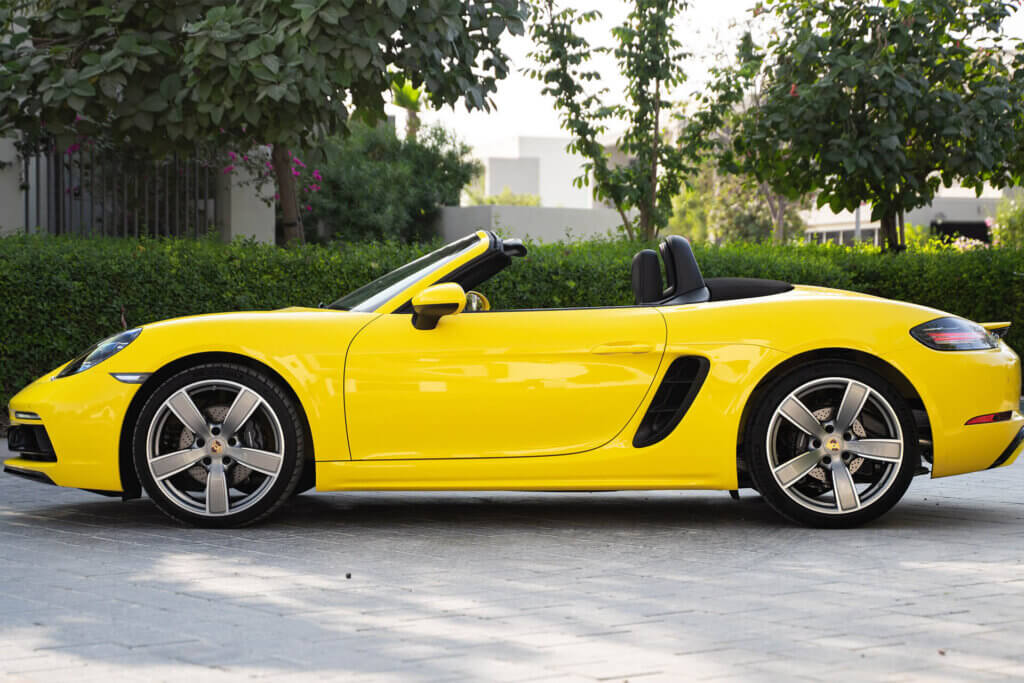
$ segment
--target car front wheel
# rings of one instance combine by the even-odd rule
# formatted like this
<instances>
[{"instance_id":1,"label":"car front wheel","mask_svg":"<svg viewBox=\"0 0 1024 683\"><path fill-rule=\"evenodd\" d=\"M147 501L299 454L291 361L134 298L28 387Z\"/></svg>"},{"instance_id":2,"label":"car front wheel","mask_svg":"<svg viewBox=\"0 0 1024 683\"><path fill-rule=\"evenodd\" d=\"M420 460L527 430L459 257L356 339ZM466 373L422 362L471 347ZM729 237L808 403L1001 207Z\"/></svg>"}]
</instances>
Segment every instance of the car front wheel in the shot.
<instances>
[{"instance_id":1,"label":"car front wheel","mask_svg":"<svg viewBox=\"0 0 1024 683\"><path fill-rule=\"evenodd\" d=\"M885 379L858 365L838 361L816 363L783 377L761 397L745 438L746 459L755 484L767 502L783 516L805 525L832 528L857 526L880 516L901 500L919 464L915 423L906 401Z\"/></svg>"},{"instance_id":2,"label":"car front wheel","mask_svg":"<svg viewBox=\"0 0 1024 683\"><path fill-rule=\"evenodd\" d=\"M254 523L272 514L291 497L301 478L303 467L304 431L294 402L276 380L255 369L229 363L200 365L180 372L165 380L144 403L133 433L133 460L140 482L158 507L174 519L199 526L232 527Z\"/></svg>"}]
</instances>

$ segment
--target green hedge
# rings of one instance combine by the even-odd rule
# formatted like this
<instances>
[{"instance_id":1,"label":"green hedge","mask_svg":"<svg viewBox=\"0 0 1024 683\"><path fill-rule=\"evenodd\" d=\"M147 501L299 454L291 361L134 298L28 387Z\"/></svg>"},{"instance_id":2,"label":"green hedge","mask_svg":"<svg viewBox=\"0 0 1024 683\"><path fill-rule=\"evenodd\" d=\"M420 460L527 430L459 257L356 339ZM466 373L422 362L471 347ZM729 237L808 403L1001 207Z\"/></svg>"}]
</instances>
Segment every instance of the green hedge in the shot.
<instances>
[{"instance_id":1,"label":"green hedge","mask_svg":"<svg viewBox=\"0 0 1024 683\"><path fill-rule=\"evenodd\" d=\"M129 326L177 316L229 310L262 309L327 302L436 246L391 243L308 246L290 250L244 243L225 245L208 241L83 239L21 236L0 239L0 292L4 293L0 316L0 406L23 385L121 327L122 310ZM706 276L764 277L857 290L945 309L975 320L1013 320L1024 325L1024 253L1010 250L981 250L963 253L936 248L896 255L834 247L738 244L721 247L697 247L697 256ZM529 258L520 261L481 288L499 308L586 306L632 303L628 264L639 246L633 243L599 241L531 247ZM1009 342L1019 348L1024 341L1024 327L1014 327Z\"/></svg>"}]
</instances>

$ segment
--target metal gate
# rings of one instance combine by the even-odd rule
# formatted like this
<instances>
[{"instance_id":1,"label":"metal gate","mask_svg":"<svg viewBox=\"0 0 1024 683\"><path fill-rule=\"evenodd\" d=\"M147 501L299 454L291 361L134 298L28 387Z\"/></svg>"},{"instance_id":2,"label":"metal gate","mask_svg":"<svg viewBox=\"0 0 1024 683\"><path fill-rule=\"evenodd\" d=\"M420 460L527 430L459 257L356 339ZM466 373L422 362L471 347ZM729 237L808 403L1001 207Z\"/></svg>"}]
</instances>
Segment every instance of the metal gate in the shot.
<instances>
[{"instance_id":1,"label":"metal gate","mask_svg":"<svg viewBox=\"0 0 1024 683\"><path fill-rule=\"evenodd\" d=\"M57 234L128 237L155 236L196 237L207 234L215 225L215 175L211 173L211 163L198 155L186 156L175 154L159 160L133 158L95 144L72 144L64 149L50 142L35 156L25 155L24 174L26 188L24 209L26 230Z\"/></svg>"}]
</instances>

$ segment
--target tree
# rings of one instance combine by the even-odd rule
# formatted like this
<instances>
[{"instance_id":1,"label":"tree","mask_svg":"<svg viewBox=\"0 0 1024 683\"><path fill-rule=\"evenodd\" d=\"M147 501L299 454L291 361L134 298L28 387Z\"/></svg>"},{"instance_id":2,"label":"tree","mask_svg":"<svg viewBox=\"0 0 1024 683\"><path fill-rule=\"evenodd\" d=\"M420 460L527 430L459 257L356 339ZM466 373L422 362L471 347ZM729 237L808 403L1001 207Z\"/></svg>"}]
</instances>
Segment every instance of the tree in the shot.
<instances>
[{"instance_id":1,"label":"tree","mask_svg":"<svg viewBox=\"0 0 1024 683\"><path fill-rule=\"evenodd\" d=\"M576 26L600 18L600 12L557 8L552 0L541 1L534 8L535 21L530 32L536 47L530 55L540 66L527 72L544 84L542 92L553 97L564 127L573 136L569 149L585 158L584 173L574 181L579 188L588 185L592 177L595 197L610 202L620 213L623 229L630 238L654 239L667 223L672 209L672 198L676 195L689 168L680 148L665 142L664 121L672 108L667 93L686 78L680 63L685 55L673 34L672 22L687 4L682 0L635 0L626 22L612 31L617 44L612 52L627 82L624 104L605 104L606 89L587 92L602 77L599 72L588 69L591 55L610 52L607 48L594 48L576 32ZM629 160L617 166L600 140L608 131L609 121L625 122L627 128L615 144Z\"/></svg>"},{"instance_id":2,"label":"tree","mask_svg":"<svg viewBox=\"0 0 1024 683\"><path fill-rule=\"evenodd\" d=\"M422 108L423 91L416 88L403 79L396 79L391 86L393 104L407 111L406 137L414 141L417 137L421 124L419 115Z\"/></svg>"},{"instance_id":3,"label":"tree","mask_svg":"<svg viewBox=\"0 0 1024 683\"><path fill-rule=\"evenodd\" d=\"M347 136L330 136L323 142L324 158L319 167L319 178L314 180L320 191L311 194L312 217L325 228L326 236L348 240L397 239L407 241L430 239L434 221L441 206L458 205L462 189L482 168L470 155L470 148L441 127L427 127L419 137L399 139L390 126L369 126L353 122Z\"/></svg>"},{"instance_id":4,"label":"tree","mask_svg":"<svg viewBox=\"0 0 1024 683\"><path fill-rule=\"evenodd\" d=\"M29 133L105 135L156 154L215 142L241 150L269 143L287 240L301 241L303 234L289 149L316 150L326 135L344 131L353 110L370 119L383 117L384 96L396 75L416 88L425 87L434 105L453 104L462 98L469 109L490 109L489 96L510 68L498 42L505 32L521 34L527 7L519 0L434 0L418 4L403 0L255 0L178 2L169 0L55 0L45 3L7 3L0 7L0 33L7 36L0 49L0 133L13 128Z\"/></svg>"},{"instance_id":5,"label":"tree","mask_svg":"<svg viewBox=\"0 0 1024 683\"><path fill-rule=\"evenodd\" d=\"M697 147L714 148L708 132L727 127L734 133L720 151L727 166L753 176L785 198L817 193L819 207L828 204L833 211L854 210L864 201L873 204L872 220L879 220L887 249L903 248L902 213L930 202L941 184L948 186L957 180L980 191L986 181L1001 186L1018 180L1024 164L1011 162L1010 152L1024 143L1021 122L1024 105L1024 78L1019 57L1008 57L1000 26L1014 7L1010 2L986 0L777 0L767 4L776 29L764 46L756 44L749 31L741 40L736 64L720 68L686 137L690 153ZM764 93L757 103L746 100L751 91Z\"/></svg>"},{"instance_id":6,"label":"tree","mask_svg":"<svg viewBox=\"0 0 1024 683\"><path fill-rule=\"evenodd\" d=\"M695 242L710 241L717 244L736 241L766 241L774 238L781 242L800 233L804 226L798 212L802 205L788 200L780 206L772 193L765 194L763 184L747 178L722 172L716 160L708 159L701 163L674 201L674 211L667 227L672 233L685 235ZM786 229L779 235L779 225Z\"/></svg>"}]
</instances>

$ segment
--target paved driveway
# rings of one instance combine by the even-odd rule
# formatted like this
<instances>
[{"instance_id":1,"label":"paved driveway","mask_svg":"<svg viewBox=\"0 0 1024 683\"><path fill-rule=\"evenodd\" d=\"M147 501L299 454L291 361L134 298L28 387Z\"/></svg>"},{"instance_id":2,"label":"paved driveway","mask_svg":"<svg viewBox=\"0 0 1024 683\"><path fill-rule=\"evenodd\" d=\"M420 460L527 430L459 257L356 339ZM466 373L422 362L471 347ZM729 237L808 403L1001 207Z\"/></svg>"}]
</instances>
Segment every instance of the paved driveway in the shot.
<instances>
[{"instance_id":1,"label":"paved driveway","mask_svg":"<svg viewBox=\"0 0 1024 683\"><path fill-rule=\"evenodd\" d=\"M841 532L811 531L783 524L753 493L734 503L725 493L487 494L307 494L268 525L237 531L206 531L176 527L144 500L124 504L84 492L62 490L3 475L0 482L0 675L26 680L135 678L196 679L304 677L437 680L530 680L829 679L1003 679L1024 677L1024 467L1024 463L1005 469L936 482L919 478L902 504L871 528Z\"/></svg>"}]
</instances>

